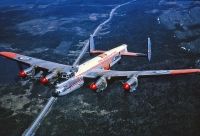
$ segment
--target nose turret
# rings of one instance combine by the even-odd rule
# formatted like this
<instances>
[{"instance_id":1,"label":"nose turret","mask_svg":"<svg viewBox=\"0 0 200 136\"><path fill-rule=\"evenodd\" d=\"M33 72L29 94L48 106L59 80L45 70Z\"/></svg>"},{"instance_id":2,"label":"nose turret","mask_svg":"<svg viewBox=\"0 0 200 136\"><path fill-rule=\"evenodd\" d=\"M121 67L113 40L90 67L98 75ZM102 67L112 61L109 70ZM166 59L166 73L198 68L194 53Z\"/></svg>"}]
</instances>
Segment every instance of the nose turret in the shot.
<instances>
[{"instance_id":1,"label":"nose turret","mask_svg":"<svg viewBox=\"0 0 200 136\"><path fill-rule=\"evenodd\" d=\"M61 93L63 93L65 90L65 88L63 87L59 88L56 88L55 91L52 92L52 96L57 97L62 96Z\"/></svg>"},{"instance_id":2,"label":"nose turret","mask_svg":"<svg viewBox=\"0 0 200 136\"><path fill-rule=\"evenodd\" d=\"M53 97L58 97L59 95L59 93L55 91L53 91L52 94Z\"/></svg>"},{"instance_id":3,"label":"nose turret","mask_svg":"<svg viewBox=\"0 0 200 136\"><path fill-rule=\"evenodd\" d=\"M56 85L55 88L55 90L56 91L52 92L52 96L53 95L56 97L63 96L68 94L75 90L79 89L84 83L83 79L79 77L73 77L65 81L63 81L63 82Z\"/></svg>"}]
</instances>

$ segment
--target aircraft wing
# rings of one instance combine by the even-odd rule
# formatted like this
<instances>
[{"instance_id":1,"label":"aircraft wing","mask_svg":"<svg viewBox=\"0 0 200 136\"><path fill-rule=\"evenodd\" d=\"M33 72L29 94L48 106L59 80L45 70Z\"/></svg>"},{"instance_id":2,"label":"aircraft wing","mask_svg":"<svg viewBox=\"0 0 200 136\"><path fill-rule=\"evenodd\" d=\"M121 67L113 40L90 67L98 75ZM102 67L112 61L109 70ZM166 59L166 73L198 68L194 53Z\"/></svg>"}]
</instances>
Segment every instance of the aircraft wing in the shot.
<instances>
[{"instance_id":1,"label":"aircraft wing","mask_svg":"<svg viewBox=\"0 0 200 136\"><path fill-rule=\"evenodd\" d=\"M48 61L35 58L27 56L21 55L16 53L10 52L0 52L0 56L2 56L9 59L14 60L20 63L26 64L26 65L38 67L42 69L45 69L50 71L56 69L62 70L65 71L69 71L72 67L73 66L65 65L61 64Z\"/></svg>"},{"instance_id":2,"label":"aircraft wing","mask_svg":"<svg viewBox=\"0 0 200 136\"><path fill-rule=\"evenodd\" d=\"M85 75L87 77L94 77L94 78L102 76L109 78L116 77L124 77L131 78L132 76L141 77L153 76L170 75L176 75L187 74L200 73L200 69L187 69L171 70L155 70L139 71L123 71L107 70L99 69L96 69L92 70Z\"/></svg>"}]
</instances>

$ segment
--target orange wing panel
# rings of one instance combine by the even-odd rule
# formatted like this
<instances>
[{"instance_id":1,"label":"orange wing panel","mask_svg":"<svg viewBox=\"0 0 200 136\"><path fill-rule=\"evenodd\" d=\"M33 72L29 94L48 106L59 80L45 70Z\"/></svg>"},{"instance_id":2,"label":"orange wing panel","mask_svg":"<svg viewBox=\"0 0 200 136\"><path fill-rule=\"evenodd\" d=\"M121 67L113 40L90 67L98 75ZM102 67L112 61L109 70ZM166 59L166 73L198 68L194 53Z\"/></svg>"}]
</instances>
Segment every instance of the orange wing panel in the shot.
<instances>
[{"instance_id":1,"label":"orange wing panel","mask_svg":"<svg viewBox=\"0 0 200 136\"><path fill-rule=\"evenodd\" d=\"M182 70L170 70L170 74L174 75L185 74L199 73L200 73L200 69L186 69Z\"/></svg>"},{"instance_id":2,"label":"orange wing panel","mask_svg":"<svg viewBox=\"0 0 200 136\"><path fill-rule=\"evenodd\" d=\"M16 58L17 54L12 52L0 52L0 55L7 58L14 59Z\"/></svg>"}]
</instances>

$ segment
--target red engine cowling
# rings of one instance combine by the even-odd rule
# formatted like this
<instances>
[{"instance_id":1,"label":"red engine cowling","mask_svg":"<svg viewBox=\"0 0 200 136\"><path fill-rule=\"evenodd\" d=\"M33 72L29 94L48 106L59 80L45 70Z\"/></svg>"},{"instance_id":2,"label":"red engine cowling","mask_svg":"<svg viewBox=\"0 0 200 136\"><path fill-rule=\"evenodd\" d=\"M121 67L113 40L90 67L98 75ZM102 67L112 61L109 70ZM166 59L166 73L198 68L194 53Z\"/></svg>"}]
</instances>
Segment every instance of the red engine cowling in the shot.
<instances>
[{"instance_id":1,"label":"red engine cowling","mask_svg":"<svg viewBox=\"0 0 200 136\"><path fill-rule=\"evenodd\" d=\"M90 89L94 91L98 90L97 89L97 87L96 83L91 83L89 86Z\"/></svg>"},{"instance_id":2,"label":"red engine cowling","mask_svg":"<svg viewBox=\"0 0 200 136\"><path fill-rule=\"evenodd\" d=\"M128 92L132 92L135 91L138 85L138 81L137 77L133 76L135 77L130 78L127 82L123 83L123 86L122 86L124 90Z\"/></svg>"},{"instance_id":3,"label":"red engine cowling","mask_svg":"<svg viewBox=\"0 0 200 136\"><path fill-rule=\"evenodd\" d=\"M41 84L45 85L49 83L53 83L53 78L54 80L57 76L58 78L58 72L55 71L51 73L46 76L42 76L39 81L40 81Z\"/></svg>"},{"instance_id":4,"label":"red engine cowling","mask_svg":"<svg viewBox=\"0 0 200 136\"><path fill-rule=\"evenodd\" d=\"M100 77L102 78L98 79L96 83L91 83L89 86L90 89L97 92L101 92L101 91L105 90L105 89L107 86L107 82L105 77Z\"/></svg>"},{"instance_id":5,"label":"red engine cowling","mask_svg":"<svg viewBox=\"0 0 200 136\"><path fill-rule=\"evenodd\" d=\"M43 77L45 76L41 77L39 81L40 81L41 84L45 85L49 83L49 80L45 77Z\"/></svg>"},{"instance_id":6,"label":"red engine cowling","mask_svg":"<svg viewBox=\"0 0 200 136\"><path fill-rule=\"evenodd\" d=\"M24 78L28 77L29 76L33 76L35 74L35 70L34 67L30 67L24 70L20 70L18 74L19 77Z\"/></svg>"},{"instance_id":7,"label":"red engine cowling","mask_svg":"<svg viewBox=\"0 0 200 136\"><path fill-rule=\"evenodd\" d=\"M20 70L18 74L18 76L22 78L26 78L28 75L27 74L24 70Z\"/></svg>"}]
</instances>

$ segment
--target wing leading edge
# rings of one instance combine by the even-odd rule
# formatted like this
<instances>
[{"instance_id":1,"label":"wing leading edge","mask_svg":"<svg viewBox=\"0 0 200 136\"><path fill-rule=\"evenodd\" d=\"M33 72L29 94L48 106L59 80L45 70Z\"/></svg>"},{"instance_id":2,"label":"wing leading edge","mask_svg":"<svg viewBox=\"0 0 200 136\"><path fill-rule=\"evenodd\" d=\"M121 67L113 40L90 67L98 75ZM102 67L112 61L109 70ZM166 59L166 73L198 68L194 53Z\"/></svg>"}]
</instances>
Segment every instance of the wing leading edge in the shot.
<instances>
[{"instance_id":1,"label":"wing leading edge","mask_svg":"<svg viewBox=\"0 0 200 136\"><path fill-rule=\"evenodd\" d=\"M2 56L9 59L14 60L21 63L32 66L38 67L44 69L46 69L50 71L55 69L59 69L65 71L69 71L72 67L73 66L65 65L57 63L44 60L31 57L23 55L17 54L18 53L8 52L0 52L0 56Z\"/></svg>"},{"instance_id":2,"label":"wing leading edge","mask_svg":"<svg viewBox=\"0 0 200 136\"><path fill-rule=\"evenodd\" d=\"M171 70L157 70L141 71L119 71L111 70L95 69L97 70L92 70L85 75L87 78L87 76L90 77L94 77L103 76L108 78L117 77L125 77L129 78L133 76L140 77L154 76L169 75L178 75L187 74L200 73L200 69L187 69Z\"/></svg>"},{"instance_id":3,"label":"wing leading edge","mask_svg":"<svg viewBox=\"0 0 200 136\"><path fill-rule=\"evenodd\" d=\"M138 85L138 77L158 76L167 75L176 75L187 74L200 73L200 69L188 69L170 70L160 70L142 71L116 71L112 70L94 69L96 70L92 70L84 75L85 77L90 78L94 78L101 77L96 81L100 81L103 77L105 80L105 78L109 79L113 77L124 77L129 79L122 85L122 86L125 91L131 92L135 91ZM96 82L95 86L97 86L97 84L99 82ZM99 90L101 90L100 86L98 86L99 88Z\"/></svg>"}]
</instances>

